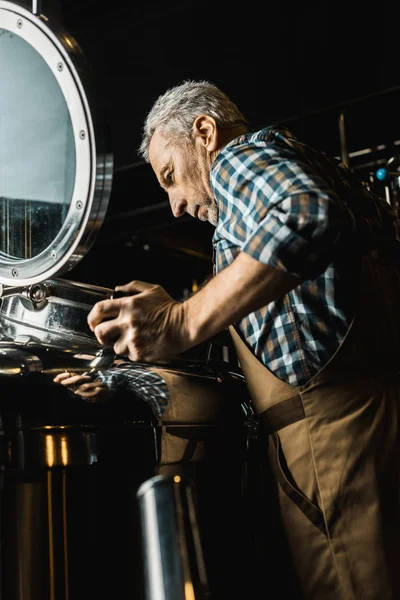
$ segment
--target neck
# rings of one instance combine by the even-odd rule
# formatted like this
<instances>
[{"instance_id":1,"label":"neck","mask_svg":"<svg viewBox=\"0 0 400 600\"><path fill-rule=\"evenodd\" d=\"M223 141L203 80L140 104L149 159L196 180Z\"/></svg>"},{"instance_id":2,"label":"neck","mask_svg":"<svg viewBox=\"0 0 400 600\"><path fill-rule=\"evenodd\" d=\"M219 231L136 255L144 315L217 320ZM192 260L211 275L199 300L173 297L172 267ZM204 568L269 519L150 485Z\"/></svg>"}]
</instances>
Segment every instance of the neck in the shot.
<instances>
[{"instance_id":1,"label":"neck","mask_svg":"<svg viewBox=\"0 0 400 600\"><path fill-rule=\"evenodd\" d=\"M230 142L234 139L248 132L248 129L245 125L241 124L230 128L224 129L219 129L219 145L218 149L210 153L209 157L212 164L222 149Z\"/></svg>"}]
</instances>

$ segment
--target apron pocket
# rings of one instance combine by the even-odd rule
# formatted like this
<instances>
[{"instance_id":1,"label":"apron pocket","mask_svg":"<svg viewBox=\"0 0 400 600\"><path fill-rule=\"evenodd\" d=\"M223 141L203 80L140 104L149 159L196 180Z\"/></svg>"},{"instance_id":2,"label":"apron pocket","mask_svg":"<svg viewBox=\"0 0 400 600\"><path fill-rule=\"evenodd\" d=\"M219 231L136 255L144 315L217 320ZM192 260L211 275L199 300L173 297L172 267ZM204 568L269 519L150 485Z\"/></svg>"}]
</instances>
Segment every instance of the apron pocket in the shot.
<instances>
[{"instance_id":1,"label":"apron pocket","mask_svg":"<svg viewBox=\"0 0 400 600\"><path fill-rule=\"evenodd\" d=\"M288 467L282 447L279 434L275 432L270 437L274 445L275 460L273 462L273 467L275 471L277 479L282 490L298 507L311 523L321 531L326 536L327 532L323 514L320 508L304 495L297 485L292 476Z\"/></svg>"}]
</instances>

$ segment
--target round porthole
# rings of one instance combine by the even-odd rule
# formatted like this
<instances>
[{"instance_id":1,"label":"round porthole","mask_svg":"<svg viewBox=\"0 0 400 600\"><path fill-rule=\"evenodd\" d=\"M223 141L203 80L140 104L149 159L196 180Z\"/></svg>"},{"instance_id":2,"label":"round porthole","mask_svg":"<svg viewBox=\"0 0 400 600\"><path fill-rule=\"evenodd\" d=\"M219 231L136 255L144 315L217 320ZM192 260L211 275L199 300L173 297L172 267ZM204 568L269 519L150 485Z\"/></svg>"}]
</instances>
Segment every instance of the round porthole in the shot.
<instances>
[{"instance_id":1,"label":"round porthole","mask_svg":"<svg viewBox=\"0 0 400 600\"><path fill-rule=\"evenodd\" d=\"M66 33L52 28L44 17L35 15L15 4L0 0L0 78L1 84L0 105L0 283L6 286L24 286L37 283L70 270L90 248L104 219L111 189L113 167L112 154L100 149L89 97L85 87L85 71L78 64L81 52L75 40Z\"/></svg>"}]
</instances>

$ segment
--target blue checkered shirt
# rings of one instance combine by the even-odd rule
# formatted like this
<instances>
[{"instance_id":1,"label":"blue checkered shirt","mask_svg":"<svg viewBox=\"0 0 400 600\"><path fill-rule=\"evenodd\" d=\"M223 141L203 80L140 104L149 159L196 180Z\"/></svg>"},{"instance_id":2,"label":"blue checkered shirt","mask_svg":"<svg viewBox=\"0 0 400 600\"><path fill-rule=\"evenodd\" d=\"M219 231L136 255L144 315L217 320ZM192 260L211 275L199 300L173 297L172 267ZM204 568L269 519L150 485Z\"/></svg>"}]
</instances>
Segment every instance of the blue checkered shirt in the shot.
<instances>
[{"instance_id":1,"label":"blue checkered shirt","mask_svg":"<svg viewBox=\"0 0 400 600\"><path fill-rule=\"evenodd\" d=\"M150 407L156 417L161 418L169 403L169 393L166 381L157 373L152 371L145 365L133 363L127 362L106 370L97 372L93 380L97 380L105 384L112 393L119 391L127 392L131 393L133 398L144 400Z\"/></svg>"},{"instance_id":2,"label":"blue checkered shirt","mask_svg":"<svg viewBox=\"0 0 400 600\"><path fill-rule=\"evenodd\" d=\"M301 284L285 296L250 314L235 325L238 332L262 363L279 378L295 386L303 385L325 365L339 347L353 318L357 296L360 256L367 248L369 252L379 236L374 229L382 226L381 211L385 214L388 206L383 200L374 198L344 165L298 141L285 128L268 128L243 135L230 142L219 154L212 166L211 183L219 211L219 219L213 238L215 273L219 272L232 262L240 251L265 264L301 276ZM365 228L365 208L378 217Z\"/></svg>"}]
</instances>

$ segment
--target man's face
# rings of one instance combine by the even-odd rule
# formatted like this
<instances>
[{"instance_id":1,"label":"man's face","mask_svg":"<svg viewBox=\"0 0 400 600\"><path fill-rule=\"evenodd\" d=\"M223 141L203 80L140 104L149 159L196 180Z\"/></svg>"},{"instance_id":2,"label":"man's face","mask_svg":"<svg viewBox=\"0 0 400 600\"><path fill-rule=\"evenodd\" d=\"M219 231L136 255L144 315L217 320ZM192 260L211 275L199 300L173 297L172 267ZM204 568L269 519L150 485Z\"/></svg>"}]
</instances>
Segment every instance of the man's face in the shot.
<instances>
[{"instance_id":1,"label":"man's face","mask_svg":"<svg viewBox=\"0 0 400 600\"><path fill-rule=\"evenodd\" d=\"M218 218L218 209L214 199L209 180L211 162L205 148L199 144L182 147L169 141L160 131L156 130L150 142L149 151L150 163L162 188L167 192L172 211L175 217L179 217L186 213L202 221L208 221L216 227Z\"/></svg>"}]
</instances>

